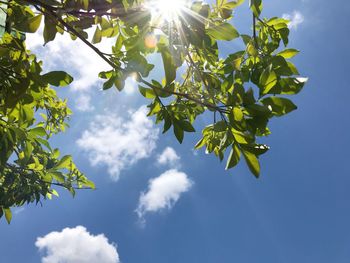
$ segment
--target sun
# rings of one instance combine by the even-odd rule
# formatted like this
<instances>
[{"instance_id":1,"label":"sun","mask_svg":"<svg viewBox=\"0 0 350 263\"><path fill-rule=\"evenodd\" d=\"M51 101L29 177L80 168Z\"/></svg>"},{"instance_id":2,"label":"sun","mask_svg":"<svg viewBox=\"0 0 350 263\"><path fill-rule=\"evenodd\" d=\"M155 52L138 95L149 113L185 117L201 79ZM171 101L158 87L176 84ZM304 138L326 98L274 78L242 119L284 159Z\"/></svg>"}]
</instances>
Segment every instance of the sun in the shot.
<instances>
[{"instance_id":1,"label":"sun","mask_svg":"<svg viewBox=\"0 0 350 263\"><path fill-rule=\"evenodd\" d=\"M150 10L153 19L157 19L168 21L168 22L177 21L179 17L184 10L187 6L188 4L188 0L150 0L146 2L146 8Z\"/></svg>"}]
</instances>

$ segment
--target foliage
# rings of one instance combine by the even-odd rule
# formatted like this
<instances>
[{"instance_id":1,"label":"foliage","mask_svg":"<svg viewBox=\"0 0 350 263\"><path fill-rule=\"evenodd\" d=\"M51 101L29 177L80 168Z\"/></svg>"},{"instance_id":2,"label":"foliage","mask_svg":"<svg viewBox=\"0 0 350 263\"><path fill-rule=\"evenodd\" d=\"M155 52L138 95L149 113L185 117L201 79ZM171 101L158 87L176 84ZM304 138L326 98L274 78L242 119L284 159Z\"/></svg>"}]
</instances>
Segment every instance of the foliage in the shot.
<instances>
[{"instance_id":1,"label":"foliage","mask_svg":"<svg viewBox=\"0 0 350 263\"><path fill-rule=\"evenodd\" d=\"M163 123L164 133L172 129L177 140L182 143L185 132L195 132L194 123L200 114L212 114L214 122L203 129L201 140L196 144L196 148L206 147L206 153L214 153L222 162L227 156L226 169L234 168L243 157L252 173L258 178L260 171L259 156L268 151L270 147L257 143L258 137L270 135L268 125L270 118L283 116L297 108L287 96L299 93L308 79L299 77L299 72L291 60L299 51L287 47L289 34L288 21L279 17L261 18L262 0L250 0L249 4L253 18L253 30L250 35L240 33L230 22L237 7L243 4L244 0L231 1L219 0L212 6L200 1L191 2L188 8L183 8L177 17L170 19L152 14L145 1L137 0L11 0L8 5L8 24L14 32L34 33L43 19L44 23L43 39L46 43L54 40L57 34L69 33L73 39L80 39L111 66L111 70L98 74L104 81L103 89L115 88L122 91L127 77L136 76L141 94L150 100L149 115L155 117L157 123ZM50 148L46 139L64 129L69 112L64 101L58 99L53 89L48 84L59 86L69 84L72 79L66 72L56 72L40 75L41 63L25 50L24 45L17 37L18 33L12 35L6 34L3 38L1 48L1 70L8 72L6 65L14 72L10 75L2 74L1 107L1 125L2 141L0 203L6 216L9 207L40 199L40 195L45 196L53 192L52 186L54 181L73 191L74 187L93 186L76 168L69 157L58 158L58 151ZM147 61L147 57L156 52L163 60L164 80L149 80L148 75L156 67ZM225 58L221 58L218 41L241 41L243 49L234 51ZM107 38L115 39L110 54L102 53L95 45ZM47 113L40 122L34 118L43 110ZM92 27L95 32L90 42L87 31ZM179 68L186 69L182 76Z\"/></svg>"},{"instance_id":2,"label":"foliage","mask_svg":"<svg viewBox=\"0 0 350 263\"><path fill-rule=\"evenodd\" d=\"M53 186L66 187L73 195L76 188L88 187L93 188L94 186L76 167L70 155L61 157L58 149L52 149L47 140L53 135L66 129L66 120L71 113L65 102L58 98L55 90L48 85L64 86L71 82L73 78L64 72L51 72L41 75L41 62L38 62L35 56L26 51L23 40L17 37L21 35L11 35L6 33L0 41L0 76L1 80L0 109L0 217L4 214L8 222L11 220L11 212L9 208L15 206L21 206L26 203L40 202L41 198L51 198L51 194L58 195Z\"/></svg>"}]
</instances>

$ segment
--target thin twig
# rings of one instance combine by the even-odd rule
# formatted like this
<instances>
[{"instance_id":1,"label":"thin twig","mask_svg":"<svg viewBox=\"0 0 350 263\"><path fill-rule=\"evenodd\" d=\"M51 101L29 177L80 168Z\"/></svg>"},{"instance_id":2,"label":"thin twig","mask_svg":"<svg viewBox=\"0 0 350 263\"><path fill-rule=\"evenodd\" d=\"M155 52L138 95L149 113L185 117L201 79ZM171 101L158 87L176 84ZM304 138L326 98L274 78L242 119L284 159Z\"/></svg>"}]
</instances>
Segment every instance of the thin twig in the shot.
<instances>
[{"instance_id":1,"label":"thin twig","mask_svg":"<svg viewBox=\"0 0 350 263\"><path fill-rule=\"evenodd\" d=\"M195 102L200 105L204 106L210 109L226 113L226 111L220 108L213 104L206 102L205 102L200 99L190 96L189 94L172 91L165 89L160 88L154 85L143 79L140 79L140 82L148 86L154 90L155 90L178 96L185 98L191 101Z\"/></svg>"}]
</instances>

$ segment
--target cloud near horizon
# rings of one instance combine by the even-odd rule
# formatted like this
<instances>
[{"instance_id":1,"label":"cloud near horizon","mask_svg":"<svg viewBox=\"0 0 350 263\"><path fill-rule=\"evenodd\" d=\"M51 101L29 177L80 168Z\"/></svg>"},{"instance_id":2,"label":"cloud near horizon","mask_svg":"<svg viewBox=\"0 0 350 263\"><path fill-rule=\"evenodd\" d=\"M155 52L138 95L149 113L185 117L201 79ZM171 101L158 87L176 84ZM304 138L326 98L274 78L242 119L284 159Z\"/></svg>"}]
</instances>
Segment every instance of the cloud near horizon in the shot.
<instances>
[{"instance_id":1,"label":"cloud near horizon","mask_svg":"<svg viewBox=\"0 0 350 263\"><path fill-rule=\"evenodd\" d=\"M84 226L78 226L74 228L66 228L59 232L54 231L42 237L38 237L34 245L44 254L41 261L43 263L97 263L120 263L116 245L110 243L104 234L94 235L90 234Z\"/></svg>"}]
</instances>

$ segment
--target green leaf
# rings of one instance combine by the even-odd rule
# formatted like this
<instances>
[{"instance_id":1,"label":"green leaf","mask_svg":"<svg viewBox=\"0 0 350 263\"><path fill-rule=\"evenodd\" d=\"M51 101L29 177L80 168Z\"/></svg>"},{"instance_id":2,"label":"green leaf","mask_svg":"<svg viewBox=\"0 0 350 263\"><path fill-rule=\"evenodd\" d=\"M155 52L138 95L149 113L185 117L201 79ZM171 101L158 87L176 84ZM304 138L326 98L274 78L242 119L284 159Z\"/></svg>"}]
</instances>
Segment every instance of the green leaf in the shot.
<instances>
[{"instance_id":1,"label":"green leaf","mask_svg":"<svg viewBox=\"0 0 350 263\"><path fill-rule=\"evenodd\" d=\"M285 94L290 95L297 94L301 91L305 84L308 80L308 78L304 78L300 77L298 78L285 78L280 80L279 83L282 89L282 90L281 94Z\"/></svg>"},{"instance_id":2,"label":"green leaf","mask_svg":"<svg viewBox=\"0 0 350 263\"><path fill-rule=\"evenodd\" d=\"M114 72L113 70L109 70L111 71L101 72L99 73L99 77L103 79L109 79L113 76Z\"/></svg>"},{"instance_id":3,"label":"green leaf","mask_svg":"<svg viewBox=\"0 0 350 263\"><path fill-rule=\"evenodd\" d=\"M140 73L144 78L148 77L148 76L150 72L154 67L154 65L148 63L147 59L142 55L138 52L129 52L127 57L128 61L129 59L126 71L130 73Z\"/></svg>"},{"instance_id":4,"label":"green leaf","mask_svg":"<svg viewBox=\"0 0 350 263\"><path fill-rule=\"evenodd\" d=\"M9 225L12 219L12 214L10 208L2 208L3 211L5 215L6 220Z\"/></svg>"},{"instance_id":5,"label":"green leaf","mask_svg":"<svg viewBox=\"0 0 350 263\"><path fill-rule=\"evenodd\" d=\"M18 23L15 23L15 28L20 31L25 32L31 33L35 33L38 29L40 25L42 17L41 13L40 15L34 16L26 19Z\"/></svg>"},{"instance_id":6,"label":"green leaf","mask_svg":"<svg viewBox=\"0 0 350 263\"><path fill-rule=\"evenodd\" d=\"M88 187L92 189L96 189L96 186L95 185L92 181L88 180L84 182L85 187Z\"/></svg>"},{"instance_id":7,"label":"green leaf","mask_svg":"<svg viewBox=\"0 0 350 263\"><path fill-rule=\"evenodd\" d=\"M35 140L39 143L47 147L48 150L52 151L52 147L51 149L50 145L48 141L41 138L36 138Z\"/></svg>"},{"instance_id":8,"label":"green leaf","mask_svg":"<svg viewBox=\"0 0 350 263\"><path fill-rule=\"evenodd\" d=\"M59 162L58 162L54 168L57 170L60 169L68 169L69 171L70 167L71 163L72 165L72 157L69 155L65 155L67 156L63 156Z\"/></svg>"},{"instance_id":9,"label":"green leaf","mask_svg":"<svg viewBox=\"0 0 350 263\"><path fill-rule=\"evenodd\" d=\"M44 36L44 40L45 44L55 39L56 33L57 35L57 30L55 22L51 20L48 16L45 16L45 20L44 18L45 23L43 35Z\"/></svg>"},{"instance_id":10,"label":"green leaf","mask_svg":"<svg viewBox=\"0 0 350 263\"><path fill-rule=\"evenodd\" d=\"M59 149L55 148L57 149L54 149L52 153L52 157L56 159L60 156L60 152Z\"/></svg>"},{"instance_id":11,"label":"green leaf","mask_svg":"<svg viewBox=\"0 0 350 263\"><path fill-rule=\"evenodd\" d=\"M213 131L218 132L223 132L227 130L228 126L226 122L224 121L219 121L215 123L213 127Z\"/></svg>"},{"instance_id":12,"label":"green leaf","mask_svg":"<svg viewBox=\"0 0 350 263\"><path fill-rule=\"evenodd\" d=\"M247 52L250 56L257 57L259 55L258 51L255 47L253 43L248 43L247 48Z\"/></svg>"},{"instance_id":13,"label":"green leaf","mask_svg":"<svg viewBox=\"0 0 350 263\"><path fill-rule=\"evenodd\" d=\"M297 109L297 107L293 102L288 99L279 97L269 97L262 100L261 101L264 105L269 106L270 106L273 114L277 116L281 116L293 111Z\"/></svg>"},{"instance_id":14,"label":"green leaf","mask_svg":"<svg viewBox=\"0 0 350 263\"><path fill-rule=\"evenodd\" d=\"M162 107L158 100L154 100L150 105L148 105L149 110L150 108L148 115L146 116L152 116L157 114L161 112L162 111Z\"/></svg>"},{"instance_id":15,"label":"green leaf","mask_svg":"<svg viewBox=\"0 0 350 263\"><path fill-rule=\"evenodd\" d=\"M263 94L267 94L277 83L277 76L274 70L271 69L271 66L270 66L266 68L261 75L259 81L260 84L263 88Z\"/></svg>"},{"instance_id":16,"label":"green leaf","mask_svg":"<svg viewBox=\"0 0 350 263\"><path fill-rule=\"evenodd\" d=\"M112 88L115 83L115 82L117 79L117 75L114 73L110 79L109 79L105 82L104 82L103 86L103 90L107 90L111 88Z\"/></svg>"},{"instance_id":17,"label":"green leaf","mask_svg":"<svg viewBox=\"0 0 350 263\"><path fill-rule=\"evenodd\" d=\"M207 34L211 37L217 40L223 40L230 41L240 36L239 35L238 31L230 24L228 23L223 23L219 25L210 26L207 30Z\"/></svg>"},{"instance_id":18,"label":"green leaf","mask_svg":"<svg viewBox=\"0 0 350 263\"><path fill-rule=\"evenodd\" d=\"M156 96L156 95L152 89L141 87L143 86L139 86L139 90L142 95L146 98L150 99L154 99Z\"/></svg>"},{"instance_id":19,"label":"green leaf","mask_svg":"<svg viewBox=\"0 0 350 263\"><path fill-rule=\"evenodd\" d=\"M235 144L233 145L228 158L226 166L226 170L227 170L234 167L239 163L241 154L239 149Z\"/></svg>"},{"instance_id":20,"label":"green leaf","mask_svg":"<svg viewBox=\"0 0 350 263\"><path fill-rule=\"evenodd\" d=\"M83 4L84 10L88 10L89 4L89 0L81 0L82 4Z\"/></svg>"},{"instance_id":21,"label":"green leaf","mask_svg":"<svg viewBox=\"0 0 350 263\"><path fill-rule=\"evenodd\" d=\"M293 57L299 53L301 51L299 51L295 49L286 49L282 51L277 54L278 55L284 57L286 59L292 58Z\"/></svg>"},{"instance_id":22,"label":"green leaf","mask_svg":"<svg viewBox=\"0 0 350 263\"><path fill-rule=\"evenodd\" d=\"M231 9L235 8L241 5L245 0L235 0L237 1L233 1L225 3L221 6L222 8Z\"/></svg>"},{"instance_id":23,"label":"green leaf","mask_svg":"<svg viewBox=\"0 0 350 263\"><path fill-rule=\"evenodd\" d=\"M164 67L166 80L166 84L168 85L172 83L175 80L176 76L176 66L172 56L168 48L163 47L160 49Z\"/></svg>"},{"instance_id":24,"label":"green leaf","mask_svg":"<svg viewBox=\"0 0 350 263\"><path fill-rule=\"evenodd\" d=\"M100 27L96 27L96 28L92 41L93 45L94 44L100 43L102 39L102 33L100 29L98 28Z\"/></svg>"},{"instance_id":25,"label":"green leaf","mask_svg":"<svg viewBox=\"0 0 350 263\"><path fill-rule=\"evenodd\" d=\"M287 29L288 25L286 24L290 21L283 18L275 17L274 17L270 19L269 19L266 24L269 26L273 26L276 29L284 27L286 27Z\"/></svg>"},{"instance_id":26,"label":"green leaf","mask_svg":"<svg viewBox=\"0 0 350 263\"><path fill-rule=\"evenodd\" d=\"M236 130L234 129L232 129L232 132L235 139L237 143L242 144L249 144L251 140L252 139L248 137L247 134L244 133Z\"/></svg>"},{"instance_id":27,"label":"green leaf","mask_svg":"<svg viewBox=\"0 0 350 263\"><path fill-rule=\"evenodd\" d=\"M177 121L177 123L184 131L189 132L195 132L195 130L191 123L185 120L179 120L181 121Z\"/></svg>"},{"instance_id":28,"label":"green leaf","mask_svg":"<svg viewBox=\"0 0 350 263\"><path fill-rule=\"evenodd\" d=\"M256 155L248 151L243 150L242 152L245 158L247 164L251 172L258 178L260 174L260 166L259 161Z\"/></svg>"},{"instance_id":29,"label":"green leaf","mask_svg":"<svg viewBox=\"0 0 350 263\"><path fill-rule=\"evenodd\" d=\"M167 114L165 114L164 117L164 123L163 132L162 132L163 134L167 132L170 128L172 124L172 118Z\"/></svg>"},{"instance_id":30,"label":"green leaf","mask_svg":"<svg viewBox=\"0 0 350 263\"><path fill-rule=\"evenodd\" d=\"M32 129L28 132L32 135L36 136L43 137L47 136L46 130L42 127L36 127Z\"/></svg>"},{"instance_id":31,"label":"green leaf","mask_svg":"<svg viewBox=\"0 0 350 263\"><path fill-rule=\"evenodd\" d=\"M289 28L280 28L282 29L278 30L281 37L285 46L287 46L289 42L289 35L290 31Z\"/></svg>"},{"instance_id":32,"label":"green leaf","mask_svg":"<svg viewBox=\"0 0 350 263\"><path fill-rule=\"evenodd\" d=\"M261 13L262 9L262 0L250 0L250 7L256 17L259 17Z\"/></svg>"},{"instance_id":33,"label":"green leaf","mask_svg":"<svg viewBox=\"0 0 350 263\"><path fill-rule=\"evenodd\" d=\"M63 174L64 173L58 172L50 172L49 175L50 176L59 183L64 184L65 182L65 178Z\"/></svg>"},{"instance_id":34,"label":"green leaf","mask_svg":"<svg viewBox=\"0 0 350 263\"><path fill-rule=\"evenodd\" d=\"M44 81L54 86L59 86L63 87L68 85L73 81L73 77L71 76L67 73L63 71L53 71L48 73L47 73L42 76Z\"/></svg>"},{"instance_id":35,"label":"green leaf","mask_svg":"<svg viewBox=\"0 0 350 263\"><path fill-rule=\"evenodd\" d=\"M241 147L245 150L250 152L256 155L261 155L267 152L270 148L270 147L264 144L252 144L250 145L241 145Z\"/></svg>"},{"instance_id":36,"label":"green leaf","mask_svg":"<svg viewBox=\"0 0 350 263\"><path fill-rule=\"evenodd\" d=\"M299 75L299 71L297 69L294 64L288 61L287 64L289 69L292 73L292 75Z\"/></svg>"},{"instance_id":37,"label":"green leaf","mask_svg":"<svg viewBox=\"0 0 350 263\"><path fill-rule=\"evenodd\" d=\"M117 77L114 83L115 87L119 90L117 91L122 91L124 89L125 85L125 76L120 72L118 72Z\"/></svg>"},{"instance_id":38,"label":"green leaf","mask_svg":"<svg viewBox=\"0 0 350 263\"><path fill-rule=\"evenodd\" d=\"M199 149L203 147L204 145L205 147L206 142L206 138L204 137L200 139L197 143L194 148L197 149Z\"/></svg>"},{"instance_id":39,"label":"green leaf","mask_svg":"<svg viewBox=\"0 0 350 263\"><path fill-rule=\"evenodd\" d=\"M174 123L173 128L175 136L179 142L181 144L183 141L184 135L184 131L178 124Z\"/></svg>"}]
</instances>

